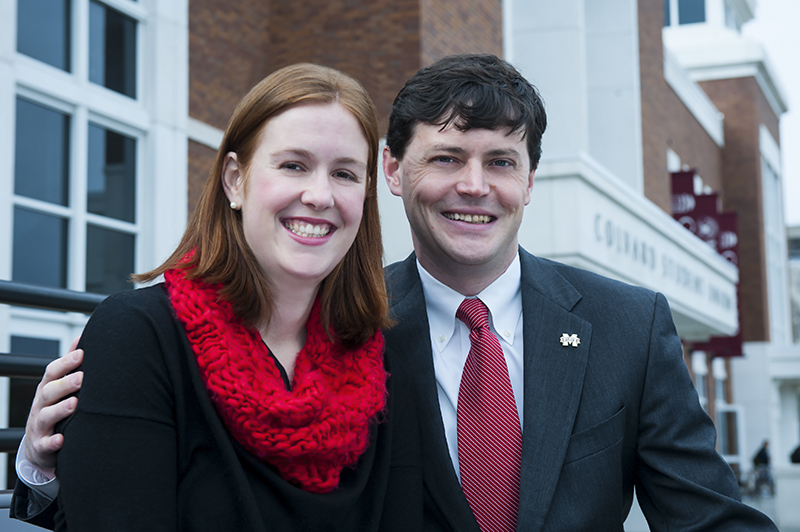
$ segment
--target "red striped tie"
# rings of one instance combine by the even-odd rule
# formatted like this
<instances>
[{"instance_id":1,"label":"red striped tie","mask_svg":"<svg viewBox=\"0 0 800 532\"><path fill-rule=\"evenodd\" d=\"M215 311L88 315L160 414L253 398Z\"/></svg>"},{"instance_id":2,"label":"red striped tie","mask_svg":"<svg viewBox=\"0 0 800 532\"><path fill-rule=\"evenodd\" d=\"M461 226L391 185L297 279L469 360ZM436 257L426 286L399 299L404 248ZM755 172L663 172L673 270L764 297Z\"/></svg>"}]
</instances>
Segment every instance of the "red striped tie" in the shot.
<instances>
[{"instance_id":1,"label":"red striped tie","mask_svg":"<svg viewBox=\"0 0 800 532\"><path fill-rule=\"evenodd\" d=\"M510 532L515 530L518 511L522 439L519 419L506 363L498 340L489 327L487 306L476 297L463 300L455 316L469 327L471 345L460 384L457 413L458 456L462 488L482 532Z\"/></svg>"}]
</instances>

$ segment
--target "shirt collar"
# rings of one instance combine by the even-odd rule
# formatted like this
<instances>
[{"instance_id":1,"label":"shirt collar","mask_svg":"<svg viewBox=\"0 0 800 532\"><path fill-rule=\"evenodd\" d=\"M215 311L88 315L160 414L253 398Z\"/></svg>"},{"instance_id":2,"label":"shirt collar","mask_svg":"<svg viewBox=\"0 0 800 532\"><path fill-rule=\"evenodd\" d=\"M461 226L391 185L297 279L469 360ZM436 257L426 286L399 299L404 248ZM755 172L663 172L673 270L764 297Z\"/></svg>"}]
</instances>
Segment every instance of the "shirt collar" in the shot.
<instances>
[{"instance_id":1,"label":"shirt collar","mask_svg":"<svg viewBox=\"0 0 800 532\"><path fill-rule=\"evenodd\" d=\"M500 338L513 346L515 330L522 315L522 308L520 287L521 271L518 253L505 272L476 296L489 308L490 322ZM441 350L447 345L455 330L456 321L455 314L465 296L440 282L424 269L417 259L417 267L423 287L430 330L434 346Z\"/></svg>"}]
</instances>

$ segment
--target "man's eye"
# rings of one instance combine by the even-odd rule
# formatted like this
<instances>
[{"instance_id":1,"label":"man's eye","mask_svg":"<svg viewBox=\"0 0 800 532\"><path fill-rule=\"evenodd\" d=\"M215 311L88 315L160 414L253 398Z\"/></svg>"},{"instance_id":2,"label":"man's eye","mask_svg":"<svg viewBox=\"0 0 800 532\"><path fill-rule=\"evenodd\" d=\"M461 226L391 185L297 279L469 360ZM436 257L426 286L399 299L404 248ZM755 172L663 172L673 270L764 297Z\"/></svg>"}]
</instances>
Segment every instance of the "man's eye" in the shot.
<instances>
[{"instance_id":1,"label":"man's eye","mask_svg":"<svg viewBox=\"0 0 800 532\"><path fill-rule=\"evenodd\" d=\"M498 166L503 167L512 166L512 162L507 160L498 160L491 163L495 166Z\"/></svg>"},{"instance_id":2,"label":"man's eye","mask_svg":"<svg viewBox=\"0 0 800 532\"><path fill-rule=\"evenodd\" d=\"M453 158L449 156L436 156L434 159L436 162L447 163L453 162Z\"/></svg>"}]
</instances>

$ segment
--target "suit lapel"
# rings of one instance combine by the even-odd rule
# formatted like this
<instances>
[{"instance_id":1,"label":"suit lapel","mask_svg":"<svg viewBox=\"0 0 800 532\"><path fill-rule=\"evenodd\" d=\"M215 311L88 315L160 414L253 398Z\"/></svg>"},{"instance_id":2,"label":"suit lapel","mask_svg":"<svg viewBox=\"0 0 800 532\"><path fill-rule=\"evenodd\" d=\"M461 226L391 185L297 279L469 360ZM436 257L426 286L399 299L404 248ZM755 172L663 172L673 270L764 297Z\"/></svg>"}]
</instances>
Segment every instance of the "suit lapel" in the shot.
<instances>
[{"instance_id":1,"label":"suit lapel","mask_svg":"<svg viewBox=\"0 0 800 532\"><path fill-rule=\"evenodd\" d=\"M408 259L389 268L389 303L392 316L397 320L397 325L385 332L387 351L392 351L394 366L404 365L402 369L412 382L418 406L422 451L423 476L432 498L454 530L480 532L456 476L447 447L437 392L429 328L422 285L416 268L415 255L412 254Z\"/></svg>"},{"instance_id":2,"label":"suit lapel","mask_svg":"<svg viewBox=\"0 0 800 532\"><path fill-rule=\"evenodd\" d=\"M517 530L541 530L544 525L566 453L580 399L592 333L591 324L569 312L582 296L547 263L521 250L524 358L524 410L520 510ZM574 334L581 340L578 347L562 345L560 338L563 333Z\"/></svg>"},{"instance_id":3,"label":"suit lapel","mask_svg":"<svg viewBox=\"0 0 800 532\"><path fill-rule=\"evenodd\" d=\"M579 404L592 334L591 324L569 312L581 298L581 294L548 263L529 254L520 248L524 355L524 410L520 508L517 530L542 530L560 474ZM478 532L477 524L460 487L447 449L437 392L424 295L413 253L408 259L389 268L390 309L398 324L385 333L388 351L393 351L394 366L402 364L414 386L418 406L425 482L434 501L454 530ZM563 333L576 334L580 341L579 347L563 346L559 339Z\"/></svg>"}]
</instances>

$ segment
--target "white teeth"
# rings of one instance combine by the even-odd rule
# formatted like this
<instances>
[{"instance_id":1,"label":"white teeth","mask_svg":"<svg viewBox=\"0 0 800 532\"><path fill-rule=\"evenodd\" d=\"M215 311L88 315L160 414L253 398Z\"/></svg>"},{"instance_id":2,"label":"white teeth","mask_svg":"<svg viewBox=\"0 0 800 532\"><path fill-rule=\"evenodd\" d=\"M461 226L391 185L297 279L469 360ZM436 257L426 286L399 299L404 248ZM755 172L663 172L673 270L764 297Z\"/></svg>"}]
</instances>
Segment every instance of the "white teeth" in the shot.
<instances>
[{"instance_id":1,"label":"white teeth","mask_svg":"<svg viewBox=\"0 0 800 532\"><path fill-rule=\"evenodd\" d=\"M468 223L483 224L489 223L491 221L491 217L487 215L475 215L455 213L446 213L444 216L450 219L458 221L463 221Z\"/></svg>"},{"instance_id":2,"label":"white teeth","mask_svg":"<svg viewBox=\"0 0 800 532\"><path fill-rule=\"evenodd\" d=\"M295 234L302 237L323 237L330 233L331 229L331 226L327 224L319 225L311 225L313 224L294 221L284 222L284 226Z\"/></svg>"}]
</instances>

